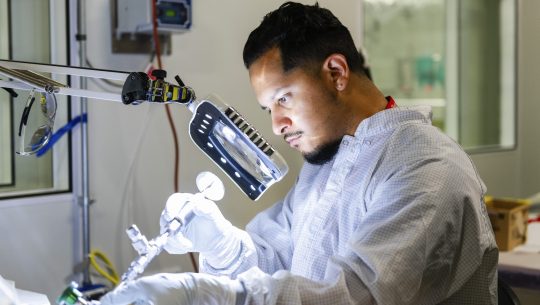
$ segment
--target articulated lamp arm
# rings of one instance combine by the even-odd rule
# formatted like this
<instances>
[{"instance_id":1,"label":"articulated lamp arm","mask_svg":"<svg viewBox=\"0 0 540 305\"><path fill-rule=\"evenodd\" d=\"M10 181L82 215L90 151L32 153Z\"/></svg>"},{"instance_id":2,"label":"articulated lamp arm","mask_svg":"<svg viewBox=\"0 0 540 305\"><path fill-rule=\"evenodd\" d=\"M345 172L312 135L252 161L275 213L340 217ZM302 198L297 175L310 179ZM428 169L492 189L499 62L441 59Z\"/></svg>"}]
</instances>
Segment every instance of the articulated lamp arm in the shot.
<instances>
[{"instance_id":1,"label":"articulated lamp arm","mask_svg":"<svg viewBox=\"0 0 540 305\"><path fill-rule=\"evenodd\" d=\"M0 81L0 87L18 89L41 91L50 94L59 94L114 101L135 105L147 102L162 104L176 103L185 105L193 114L189 127L189 133L193 142L230 177L241 190L252 200L257 200L270 186L284 177L288 170L288 166L283 158L264 138L260 132L233 108L224 104L216 97L197 101L194 90L184 85L180 78L176 76L177 85L165 82L166 72L162 70L153 70L154 81L146 73L140 72L131 73L53 65L8 61L0 60L0 76L8 77L8 81ZM69 87L32 71L56 74L63 74L121 81L125 82L121 94L78 89Z\"/></svg>"},{"instance_id":2,"label":"articulated lamp arm","mask_svg":"<svg viewBox=\"0 0 540 305\"><path fill-rule=\"evenodd\" d=\"M153 70L153 76L157 77L154 81L142 72L135 72L131 73L118 71L72 67L59 65L31 63L27 62L0 60L0 87L10 89L33 90L42 92L120 102L127 104L139 104L146 101L160 103L175 103L188 104L195 100L195 93L191 88L184 85L178 76L174 78L179 82L179 86L165 82L166 72L162 70ZM99 79L114 80L124 82L122 94L68 87L69 86L35 72L87 77Z\"/></svg>"}]
</instances>

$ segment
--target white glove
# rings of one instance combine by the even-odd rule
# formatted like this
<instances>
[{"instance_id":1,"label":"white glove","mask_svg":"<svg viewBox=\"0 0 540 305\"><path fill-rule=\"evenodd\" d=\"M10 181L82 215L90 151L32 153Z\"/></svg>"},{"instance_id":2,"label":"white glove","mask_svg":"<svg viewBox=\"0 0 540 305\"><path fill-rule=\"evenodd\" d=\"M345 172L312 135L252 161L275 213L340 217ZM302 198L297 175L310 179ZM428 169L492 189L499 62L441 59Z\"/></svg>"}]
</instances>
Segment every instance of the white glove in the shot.
<instances>
[{"instance_id":1,"label":"white glove","mask_svg":"<svg viewBox=\"0 0 540 305\"><path fill-rule=\"evenodd\" d=\"M140 279L122 283L113 290L101 298L101 305L123 305L135 303L140 304L161 305L210 304L223 304L227 305L242 304L245 300L245 291L240 281L231 279L226 277L219 277L206 274L192 273L180 273L176 274L166 273L162 273L153 275L139 278Z\"/></svg>"},{"instance_id":2,"label":"white glove","mask_svg":"<svg viewBox=\"0 0 540 305\"><path fill-rule=\"evenodd\" d=\"M167 230L167 225L173 218L177 217L184 223L179 232L174 236L169 237L168 241L164 248L168 252L172 254L182 254L188 252L200 252L206 260L213 268L222 269L230 265L237 257L241 250L241 239L240 235L242 231L235 227L227 220L223 216L216 204L212 201L205 198L200 194L195 195L187 193L175 193L168 198L166 206L161 215L160 220L161 233Z\"/></svg>"}]
</instances>

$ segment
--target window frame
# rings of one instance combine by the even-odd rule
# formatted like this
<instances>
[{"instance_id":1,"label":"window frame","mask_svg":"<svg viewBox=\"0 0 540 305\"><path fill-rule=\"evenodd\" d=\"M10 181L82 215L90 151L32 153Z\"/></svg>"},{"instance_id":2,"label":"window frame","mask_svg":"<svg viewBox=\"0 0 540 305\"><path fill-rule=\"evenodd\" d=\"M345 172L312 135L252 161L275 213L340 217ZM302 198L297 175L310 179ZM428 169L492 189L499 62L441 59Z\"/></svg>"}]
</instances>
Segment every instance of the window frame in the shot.
<instances>
[{"instance_id":1,"label":"window frame","mask_svg":"<svg viewBox=\"0 0 540 305\"><path fill-rule=\"evenodd\" d=\"M461 69L463 59L468 53L463 54L462 40L463 30L468 28L464 24L462 19L464 0L442 0L441 4L445 12L445 30L442 34L446 36L444 48L446 73L444 100L444 133L456 140L462 146L467 153L472 154L513 151L517 150L519 144L518 129L518 54L518 24L519 0L501 0L496 3L500 5L498 11L500 22L499 33L499 72L498 79L500 83L497 106L500 112L497 118L498 122L497 127L499 131L497 143L491 145L488 140L484 145L481 137L477 143L467 144L463 136L466 126L463 115L463 88L461 75L465 72ZM362 20L360 24L360 45L366 49L366 36L370 34L366 30L366 4L370 0L362 0L360 4ZM397 96L397 101L401 100L407 105L416 98L401 98ZM479 130L491 130L488 125L484 124ZM373 70L376 84L377 82L377 72ZM368 64L370 64L369 57L377 56L368 53ZM483 104L479 101L479 107ZM509 14L504 14L509 10Z\"/></svg>"},{"instance_id":2,"label":"window frame","mask_svg":"<svg viewBox=\"0 0 540 305\"><path fill-rule=\"evenodd\" d=\"M17 169L15 149L16 136L14 127L17 119L20 118L21 113L16 113L16 107L14 107L15 100L10 95L9 99L10 117L10 130L9 130L11 141L10 147L12 175L12 183L8 185L4 184L0 185L0 206L4 206L14 199L20 199L30 197L58 195L66 193L72 193L73 189L73 159L72 140L71 133L66 134L61 138L65 138L64 143L61 147L62 157L57 150L52 149L51 163L50 167L51 181L51 187L44 188L34 187L28 189L16 190L17 178L21 179ZM69 39L70 29L70 22L68 13L70 8L69 1L61 2L54 0L49 0L46 5L49 9L46 13L49 20L50 46L48 62L52 64L60 63L69 65L70 61L70 43ZM62 110L61 116L57 116L55 123L55 131L67 121L71 119L72 114L71 97L66 96L58 99L58 110ZM8 60L13 60L13 28L12 15L13 13L12 0L3 0L7 7L7 29L8 35L7 39L9 48L7 56ZM71 79L69 75L63 81L70 85ZM9 186L11 190L5 191ZM32 157L19 157L22 158L34 158Z\"/></svg>"}]
</instances>

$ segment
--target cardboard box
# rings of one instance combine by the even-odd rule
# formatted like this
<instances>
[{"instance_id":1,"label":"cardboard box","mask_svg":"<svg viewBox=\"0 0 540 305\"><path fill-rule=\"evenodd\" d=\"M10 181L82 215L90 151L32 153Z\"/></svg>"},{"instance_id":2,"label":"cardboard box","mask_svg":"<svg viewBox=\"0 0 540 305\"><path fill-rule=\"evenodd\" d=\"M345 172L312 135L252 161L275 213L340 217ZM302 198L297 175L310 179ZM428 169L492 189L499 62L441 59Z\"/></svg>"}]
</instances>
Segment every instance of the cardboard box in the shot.
<instances>
[{"instance_id":1,"label":"cardboard box","mask_svg":"<svg viewBox=\"0 0 540 305\"><path fill-rule=\"evenodd\" d=\"M493 230L495 234L496 242L500 251L509 251L521 244L525 243L527 236L528 215L529 205L528 200L486 197L485 201Z\"/></svg>"}]
</instances>

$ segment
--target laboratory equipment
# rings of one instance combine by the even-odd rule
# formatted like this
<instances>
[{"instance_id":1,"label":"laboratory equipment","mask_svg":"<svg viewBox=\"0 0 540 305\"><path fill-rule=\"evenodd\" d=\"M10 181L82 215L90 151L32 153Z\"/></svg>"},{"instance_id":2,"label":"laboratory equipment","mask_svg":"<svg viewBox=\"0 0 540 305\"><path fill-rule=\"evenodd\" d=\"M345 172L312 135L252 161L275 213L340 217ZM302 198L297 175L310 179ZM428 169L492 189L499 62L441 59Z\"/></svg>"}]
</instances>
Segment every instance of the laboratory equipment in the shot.
<instances>
[{"instance_id":1,"label":"laboratory equipment","mask_svg":"<svg viewBox=\"0 0 540 305\"><path fill-rule=\"evenodd\" d=\"M176 76L177 86L165 82L166 71L154 70L153 74L157 80L151 80L145 73L137 72L131 73L125 82L122 93L122 101L126 104L139 104L144 102L175 103L185 104L194 114L190 122L189 131L192 141L229 176L234 183L252 200L257 200L270 186L284 177L288 171L288 167L284 159L244 117L234 108L226 105L216 96L211 96L198 101L193 90L183 84L180 78Z\"/></svg>"},{"instance_id":2,"label":"laboratory equipment","mask_svg":"<svg viewBox=\"0 0 540 305\"><path fill-rule=\"evenodd\" d=\"M177 236L182 233L183 225L187 223L195 216L193 212L189 212L186 214L179 214L168 223L165 231L149 241L141 232L135 224L131 225L126 232L139 256L133 260L128 269L121 277L121 284L136 279L145 269L152 260L161 253L168 240L169 236ZM224 195L224 186L220 179L212 173L207 171L197 174L196 183L199 193L193 195L197 197L202 197L210 200L217 201L221 200ZM57 305L99 305L100 301L91 300L87 299L79 289L76 283L72 282L62 293L57 299Z\"/></svg>"},{"instance_id":3,"label":"laboratory equipment","mask_svg":"<svg viewBox=\"0 0 540 305\"><path fill-rule=\"evenodd\" d=\"M52 94L61 94L106 100L119 101L129 105L136 105L145 102L164 104L184 104L193 114L189 128L190 135L194 143L227 174L234 183L252 200L256 200L273 184L281 180L287 173L288 167L284 159L244 117L235 108L225 105L216 95L198 101L193 89L185 85L179 77L175 77L177 85L165 81L166 74L165 70L155 70L151 73L156 79L151 79L146 73L138 72L127 73L115 71L69 67L0 60L0 76L7 76L11 81L0 81L0 87L30 90ZM41 72L67 74L98 78L120 80L124 82L121 96L113 93L72 88L40 75L30 75L18 73L26 68ZM49 141L45 139L41 142L33 141L43 146Z\"/></svg>"},{"instance_id":4,"label":"laboratory equipment","mask_svg":"<svg viewBox=\"0 0 540 305\"><path fill-rule=\"evenodd\" d=\"M167 243L169 236L177 236L182 233L183 225L189 222L195 215L191 212L186 215L176 215L173 219L168 222L166 230L156 237L149 241L140 231L136 225L134 224L127 229L127 234L132 242L132 245L139 255L130 265L128 269L121 277L122 282L130 281L134 279L144 271L146 267L156 256L160 254L164 247ZM224 186L217 176L209 172L201 172L196 179L196 183L200 193L194 195L215 201L222 200L224 193Z\"/></svg>"},{"instance_id":5,"label":"laboratory equipment","mask_svg":"<svg viewBox=\"0 0 540 305\"><path fill-rule=\"evenodd\" d=\"M117 19L117 25L116 34L118 38L125 33L131 34L142 33L150 34L153 29L153 20L152 5L151 1L145 0L117 0L117 7L116 11ZM161 33L167 33L184 32L190 29L192 23L191 0L154 0L156 3L156 12L157 30Z\"/></svg>"},{"instance_id":6,"label":"laboratory equipment","mask_svg":"<svg viewBox=\"0 0 540 305\"><path fill-rule=\"evenodd\" d=\"M245 120L234 108L225 106L220 107L217 105L223 105L216 96L201 101L194 110L194 115L190 123L189 131L193 142L225 172L250 199L256 200L274 183L282 179L288 170L286 162L252 125Z\"/></svg>"},{"instance_id":7,"label":"laboratory equipment","mask_svg":"<svg viewBox=\"0 0 540 305\"><path fill-rule=\"evenodd\" d=\"M61 295L57 298L56 303L59 305L84 305L99 304L99 303L92 301L86 299L83 295L78 288L78 286L75 282L71 282L69 286L63 291Z\"/></svg>"}]
</instances>

